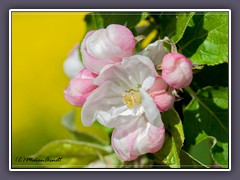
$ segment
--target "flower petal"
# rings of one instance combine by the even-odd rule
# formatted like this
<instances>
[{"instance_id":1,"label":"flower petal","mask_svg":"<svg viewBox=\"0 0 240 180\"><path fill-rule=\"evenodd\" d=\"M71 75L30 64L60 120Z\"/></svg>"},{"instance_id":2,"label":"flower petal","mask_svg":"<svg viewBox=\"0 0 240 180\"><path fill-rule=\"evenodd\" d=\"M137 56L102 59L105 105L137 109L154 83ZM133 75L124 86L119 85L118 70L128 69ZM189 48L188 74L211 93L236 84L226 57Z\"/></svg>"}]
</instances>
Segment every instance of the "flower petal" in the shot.
<instances>
[{"instance_id":1,"label":"flower petal","mask_svg":"<svg viewBox=\"0 0 240 180\"><path fill-rule=\"evenodd\" d=\"M127 57L132 55L135 45L135 39L131 31L127 28L121 25L112 24L105 29L101 29L94 31L89 31L83 40L81 47L81 50L83 62L86 68L93 72L98 74L105 65L109 64L113 64L122 61L123 57Z\"/></svg>"},{"instance_id":2,"label":"flower petal","mask_svg":"<svg viewBox=\"0 0 240 180\"><path fill-rule=\"evenodd\" d=\"M156 66L160 64L164 56L167 52L164 47L163 44L166 41L170 39L167 37L166 36L163 40L159 40L154 42L154 43L149 44L144 50L139 53L141 55L143 55L149 57Z\"/></svg>"},{"instance_id":3,"label":"flower petal","mask_svg":"<svg viewBox=\"0 0 240 180\"><path fill-rule=\"evenodd\" d=\"M155 77L151 76L149 76L143 81L142 88L142 89L146 90L150 89L153 85L155 81Z\"/></svg>"},{"instance_id":4,"label":"flower petal","mask_svg":"<svg viewBox=\"0 0 240 180\"><path fill-rule=\"evenodd\" d=\"M120 86L125 88L127 90L134 89L138 88L138 84L142 85L142 84L147 77L152 76L156 76L158 75L153 64L150 59L144 56L136 55L123 59L122 63L118 63L110 66L108 65L107 67L105 66L99 75L94 81L93 83L99 86L106 81L111 81Z\"/></svg>"},{"instance_id":5,"label":"flower petal","mask_svg":"<svg viewBox=\"0 0 240 180\"><path fill-rule=\"evenodd\" d=\"M116 63L118 64L111 65L107 65L101 70L103 70L93 82L95 84L99 86L105 82L108 81L110 81L114 83L119 86L123 87L125 90L129 90L133 88L133 86L131 81L129 78L128 72L126 71L120 63ZM136 84L136 83L137 82L133 83Z\"/></svg>"},{"instance_id":6,"label":"flower petal","mask_svg":"<svg viewBox=\"0 0 240 180\"><path fill-rule=\"evenodd\" d=\"M152 125L148 122L146 120L144 115L135 118L133 122L135 122L134 123L126 125L125 128L118 129L118 128L114 129L112 136L112 145L117 155L125 161L130 161L135 159L139 156L146 153L152 153L156 152L162 147L164 140L164 136L165 130L163 124L162 125L162 126L158 128Z\"/></svg>"},{"instance_id":7,"label":"flower petal","mask_svg":"<svg viewBox=\"0 0 240 180\"><path fill-rule=\"evenodd\" d=\"M175 96L173 95L171 95L173 94L169 92L165 92L163 93L157 94L153 96L154 101L156 104L160 112L164 112L172 108L175 100Z\"/></svg>"},{"instance_id":8,"label":"flower petal","mask_svg":"<svg viewBox=\"0 0 240 180\"><path fill-rule=\"evenodd\" d=\"M78 47L79 49L79 44L76 44L75 46L67 58L64 62L63 67L65 73L68 77L72 79L73 78L84 68L79 56L79 54Z\"/></svg>"},{"instance_id":9,"label":"flower petal","mask_svg":"<svg viewBox=\"0 0 240 180\"><path fill-rule=\"evenodd\" d=\"M88 53L87 48L86 42L87 40L95 31L89 31L84 38L81 45L81 50L83 63L86 68L92 72L98 74L100 71L105 65L114 63L114 62L110 60L106 60L106 58L104 61L100 59L96 58L90 54Z\"/></svg>"},{"instance_id":10,"label":"flower petal","mask_svg":"<svg viewBox=\"0 0 240 180\"><path fill-rule=\"evenodd\" d=\"M157 127L150 124L151 123L146 123L145 128L143 128L141 134L139 134L137 139L138 149L141 154L150 153L154 153L158 151L162 146L164 142L165 132L165 130L163 126L158 128Z\"/></svg>"},{"instance_id":11,"label":"flower petal","mask_svg":"<svg viewBox=\"0 0 240 180\"><path fill-rule=\"evenodd\" d=\"M157 76L158 74L155 69L154 65L151 60L147 57L139 55L135 55L133 56L124 58L122 62L123 67L128 73L130 77L128 78L134 79L138 84L142 84L145 79L149 76Z\"/></svg>"},{"instance_id":12,"label":"flower petal","mask_svg":"<svg viewBox=\"0 0 240 180\"><path fill-rule=\"evenodd\" d=\"M123 58L121 57L122 49L117 46L113 45L111 41L108 38L106 33L107 33L105 29L100 29L96 31L86 40L86 47L89 54L93 56L97 59L101 59L106 60L106 59L110 61L119 61Z\"/></svg>"},{"instance_id":13,"label":"flower petal","mask_svg":"<svg viewBox=\"0 0 240 180\"><path fill-rule=\"evenodd\" d=\"M142 113L142 111L130 108L130 109L124 104L122 99L122 95L125 91L120 87L113 83L109 81L107 81L91 93L88 97L82 109L82 121L85 126L90 126L96 119L103 125L111 128L115 127L119 127L129 122L133 117L137 116Z\"/></svg>"},{"instance_id":14,"label":"flower petal","mask_svg":"<svg viewBox=\"0 0 240 180\"><path fill-rule=\"evenodd\" d=\"M115 24L110 24L106 29L106 35L111 42L113 44L116 46L121 48L122 50L122 52L121 52L123 56L122 57L132 56L134 48L136 43L135 39L131 31L126 27L121 25Z\"/></svg>"},{"instance_id":15,"label":"flower petal","mask_svg":"<svg viewBox=\"0 0 240 180\"><path fill-rule=\"evenodd\" d=\"M148 121L153 125L157 127L159 127L163 126L163 124L160 113L153 99L146 91L141 88L139 90L140 94L141 92L142 98L142 106L143 106L147 121Z\"/></svg>"}]
</instances>

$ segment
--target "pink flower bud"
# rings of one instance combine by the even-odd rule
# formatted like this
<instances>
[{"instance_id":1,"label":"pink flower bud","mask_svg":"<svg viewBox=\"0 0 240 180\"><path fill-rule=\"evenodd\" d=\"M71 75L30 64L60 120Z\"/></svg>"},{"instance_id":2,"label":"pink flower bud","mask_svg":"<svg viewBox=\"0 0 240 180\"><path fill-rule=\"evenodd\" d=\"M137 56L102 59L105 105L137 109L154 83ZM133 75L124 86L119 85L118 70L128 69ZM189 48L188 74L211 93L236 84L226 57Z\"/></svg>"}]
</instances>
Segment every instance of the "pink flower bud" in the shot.
<instances>
[{"instance_id":1,"label":"pink flower bud","mask_svg":"<svg viewBox=\"0 0 240 180\"><path fill-rule=\"evenodd\" d=\"M172 88L169 88L168 92L167 89L168 87L165 81L159 76L157 77L156 77L153 85L148 91L150 95L153 99L157 106L160 112L163 112L168 110L172 108L175 100L175 96L170 92L172 92Z\"/></svg>"},{"instance_id":2,"label":"pink flower bud","mask_svg":"<svg viewBox=\"0 0 240 180\"><path fill-rule=\"evenodd\" d=\"M175 97L169 92L165 92L165 93L157 95L154 96L154 101L156 104L160 112L164 112L167 111L172 108L175 100Z\"/></svg>"},{"instance_id":3,"label":"pink flower bud","mask_svg":"<svg viewBox=\"0 0 240 180\"><path fill-rule=\"evenodd\" d=\"M130 161L134 160L139 156L148 153L154 153L160 150L163 145L165 137L165 129L163 125L163 123L161 127L157 127L148 122L143 118L138 118L138 121L130 125L128 124L123 128L115 128L112 134L111 143L113 148L115 152L122 160L126 161Z\"/></svg>"},{"instance_id":4,"label":"pink flower bud","mask_svg":"<svg viewBox=\"0 0 240 180\"><path fill-rule=\"evenodd\" d=\"M75 106L83 106L88 96L93 90L97 88L97 86L93 84L92 85L92 81L97 75L92 73L88 70L86 69L84 69L80 71L80 73L71 80L68 86L65 90L64 92L65 98L69 103Z\"/></svg>"},{"instance_id":5,"label":"pink flower bud","mask_svg":"<svg viewBox=\"0 0 240 180\"><path fill-rule=\"evenodd\" d=\"M179 53L175 53L173 52L167 54L163 57L162 66L162 77L165 82L174 88L178 88L176 89L183 88L189 86L192 80L192 62L183 55Z\"/></svg>"},{"instance_id":6,"label":"pink flower bud","mask_svg":"<svg viewBox=\"0 0 240 180\"><path fill-rule=\"evenodd\" d=\"M134 37L132 33L129 29L124 26L120 25L112 24L105 29L101 29L94 31L89 31L83 40L81 46L81 50L84 66L92 72L98 74L103 67L108 64L113 64L122 61L123 57L128 57L133 55L133 51L136 43Z\"/></svg>"}]
</instances>

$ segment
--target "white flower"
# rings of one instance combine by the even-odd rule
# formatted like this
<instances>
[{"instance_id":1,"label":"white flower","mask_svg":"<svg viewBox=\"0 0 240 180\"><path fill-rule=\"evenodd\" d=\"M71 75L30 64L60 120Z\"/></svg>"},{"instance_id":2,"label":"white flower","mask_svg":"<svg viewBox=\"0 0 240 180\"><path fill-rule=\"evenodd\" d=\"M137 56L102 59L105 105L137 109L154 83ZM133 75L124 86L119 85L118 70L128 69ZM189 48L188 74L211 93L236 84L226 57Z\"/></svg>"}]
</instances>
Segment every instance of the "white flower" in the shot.
<instances>
[{"instance_id":1,"label":"white flower","mask_svg":"<svg viewBox=\"0 0 240 180\"><path fill-rule=\"evenodd\" d=\"M64 60L63 68L65 73L68 77L72 79L73 78L81 71L84 67L80 59L79 54L79 44L80 43L76 44L69 54L65 61Z\"/></svg>"},{"instance_id":2,"label":"white flower","mask_svg":"<svg viewBox=\"0 0 240 180\"><path fill-rule=\"evenodd\" d=\"M97 78L92 82L98 86L88 97L82 109L82 121L85 126L90 126L96 119L103 125L115 129L112 136L112 145L115 151L123 160L127 161L135 159L140 155L151 152L152 153L158 151L162 146L164 139L164 126L161 119L160 113L153 99L148 93L148 89L150 89L154 83L155 79L158 75L151 60L147 57L139 55L135 55L127 58L124 58L122 62L104 67Z\"/></svg>"},{"instance_id":3,"label":"white flower","mask_svg":"<svg viewBox=\"0 0 240 180\"><path fill-rule=\"evenodd\" d=\"M149 57L156 66L159 65L160 65L165 54L167 54L167 52L163 45L163 43L169 40L169 38L167 37L163 38L165 39L155 41L155 42L150 44L143 50L139 53L139 55L143 55Z\"/></svg>"}]
</instances>

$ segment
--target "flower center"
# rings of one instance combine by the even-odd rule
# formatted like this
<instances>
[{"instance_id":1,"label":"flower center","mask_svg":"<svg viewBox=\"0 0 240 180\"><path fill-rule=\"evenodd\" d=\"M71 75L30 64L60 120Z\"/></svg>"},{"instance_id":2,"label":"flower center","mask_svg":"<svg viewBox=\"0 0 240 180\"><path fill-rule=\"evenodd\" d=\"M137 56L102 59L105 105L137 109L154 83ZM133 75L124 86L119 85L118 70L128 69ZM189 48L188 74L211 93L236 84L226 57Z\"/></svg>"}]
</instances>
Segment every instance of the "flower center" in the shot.
<instances>
[{"instance_id":1,"label":"flower center","mask_svg":"<svg viewBox=\"0 0 240 180\"><path fill-rule=\"evenodd\" d=\"M131 90L122 94L123 98L124 105L125 104L127 104L127 107L130 108L135 104L141 104L142 102L142 97L139 91L133 90Z\"/></svg>"}]
</instances>

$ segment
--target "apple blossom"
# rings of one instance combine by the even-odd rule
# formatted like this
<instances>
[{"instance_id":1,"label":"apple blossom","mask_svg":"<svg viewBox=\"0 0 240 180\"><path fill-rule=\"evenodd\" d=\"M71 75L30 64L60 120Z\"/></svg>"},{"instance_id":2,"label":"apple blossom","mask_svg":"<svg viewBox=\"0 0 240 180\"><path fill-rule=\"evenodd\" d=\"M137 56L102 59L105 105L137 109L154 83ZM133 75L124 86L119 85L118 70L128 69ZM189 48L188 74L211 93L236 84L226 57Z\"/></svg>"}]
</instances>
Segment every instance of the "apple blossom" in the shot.
<instances>
[{"instance_id":1,"label":"apple blossom","mask_svg":"<svg viewBox=\"0 0 240 180\"><path fill-rule=\"evenodd\" d=\"M183 88L189 86L192 80L192 62L183 55L179 53L172 52L167 54L163 57L162 66L162 77L165 82L174 88L179 89L179 88Z\"/></svg>"},{"instance_id":2,"label":"apple blossom","mask_svg":"<svg viewBox=\"0 0 240 180\"><path fill-rule=\"evenodd\" d=\"M129 161L135 159L140 155L151 152L152 153L157 151L161 148L164 141L164 133L165 131L161 116L156 104L148 91L153 86L155 79L158 75L151 60L147 57L139 55L123 58L123 61L103 68L99 75L92 82L99 87L92 92L88 97L82 109L82 121L85 126L89 126L96 120L103 125L111 128L115 128L112 137L112 145L116 153L125 161Z\"/></svg>"},{"instance_id":3,"label":"apple blossom","mask_svg":"<svg viewBox=\"0 0 240 180\"><path fill-rule=\"evenodd\" d=\"M80 73L71 80L68 86L65 90L64 92L65 98L69 103L75 106L83 106L87 98L92 91L98 87L92 83L92 81L97 75L92 73L88 70L87 69L83 69Z\"/></svg>"},{"instance_id":4,"label":"apple blossom","mask_svg":"<svg viewBox=\"0 0 240 180\"><path fill-rule=\"evenodd\" d=\"M133 55L134 48L136 43L134 37L132 33L129 29L124 26L115 24L111 24L105 29L101 29L88 32L83 40L81 46L81 50L83 62L84 66L92 72L98 74L103 67L108 64L113 64L122 61L123 57L127 57Z\"/></svg>"},{"instance_id":5,"label":"apple blossom","mask_svg":"<svg viewBox=\"0 0 240 180\"><path fill-rule=\"evenodd\" d=\"M63 67L65 73L68 77L72 79L74 77L84 68L79 56L79 42L78 45L77 43L69 54L67 58L64 62Z\"/></svg>"}]
</instances>

